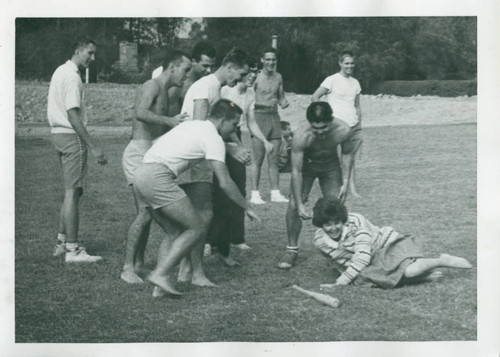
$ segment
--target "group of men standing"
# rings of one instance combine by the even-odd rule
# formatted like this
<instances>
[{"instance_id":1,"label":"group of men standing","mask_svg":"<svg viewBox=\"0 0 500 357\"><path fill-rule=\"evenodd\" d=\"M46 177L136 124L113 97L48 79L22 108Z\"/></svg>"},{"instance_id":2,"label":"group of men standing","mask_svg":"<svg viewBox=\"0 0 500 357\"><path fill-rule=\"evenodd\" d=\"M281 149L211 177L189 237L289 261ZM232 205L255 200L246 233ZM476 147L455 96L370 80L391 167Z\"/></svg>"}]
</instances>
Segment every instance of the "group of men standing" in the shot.
<instances>
[{"instance_id":1,"label":"group of men standing","mask_svg":"<svg viewBox=\"0 0 500 357\"><path fill-rule=\"evenodd\" d=\"M131 140L124 152L122 163L126 178L134 197L137 213L127 232L125 260L120 278L129 283L143 283L140 275L151 224L154 219L166 233L159 249L157 266L146 278L155 285L154 296L168 294L181 295L172 279L173 270L179 265L178 280L200 286L214 286L203 272L203 250L206 236L211 231L219 232L221 226L232 220L242 221L237 230L241 231L245 212L251 219L260 220L245 198L245 166L252 163L250 151L243 146L238 131L242 114L251 133L253 153L251 204L264 204L258 189L263 158L268 155L272 202L289 202L279 191L278 155L281 142L281 130L278 107L287 108L281 75L276 72L277 53L273 48L264 50L260 59L264 69L257 75L255 61L236 48L226 54L217 70L212 71L215 61L215 49L205 41L196 44L190 56L180 51L171 51L165 56L162 66L153 72L153 77L139 88L136 98ZM61 161L65 185L65 196L61 211L58 239L54 256L65 255L66 262L96 262L102 257L89 255L78 243L78 207L86 165L87 146L103 166L108 159L91 139L85 127L86 121L83 88L78 69L86 68L95 55L96 43L88 38L76 43L71 60L57 69L52 78L49 91L48 117L52 130L52 139ZM304 203L315 179L319 180L324 197L345 197L353 159L346 159L341 170L336 147L352 138L352 128L341 120L334 119L331 106L324 102L312 102L307 111L309 128L296 132L292 147L292 194L286 216L288 243L286 254L278 264L279 268L290 268L295 262L302 219L310 219ZM234 263L224 252L223 260L230 265ZM356 145L343 155L350 155L358 149ZM217 208L214 215L213 202L226 210ZM223 217L235 212L241 212L239 216ZM214 199L213 192L214 176L216 185ZM221 98L221 89L227 99ZM248 93L255 96L249 101Z\"/></svg>"}]
</instances>

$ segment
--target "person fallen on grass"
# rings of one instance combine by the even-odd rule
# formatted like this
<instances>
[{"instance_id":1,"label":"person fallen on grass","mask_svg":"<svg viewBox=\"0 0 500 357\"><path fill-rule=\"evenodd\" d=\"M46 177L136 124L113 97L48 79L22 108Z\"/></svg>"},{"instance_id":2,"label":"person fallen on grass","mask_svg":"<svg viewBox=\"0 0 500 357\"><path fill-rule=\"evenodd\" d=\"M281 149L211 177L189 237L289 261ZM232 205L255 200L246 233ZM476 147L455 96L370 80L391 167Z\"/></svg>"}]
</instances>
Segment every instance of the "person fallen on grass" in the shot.
<instances>
[{"instance_id":1,"label":"person fallen on grass","mask_svg":"<svg viewBox=\"0 0 500 357\"><path fill-rule=\"evenodd\" d=\"M195 209L191 200L175 181L177 176L193 165L204 160L208 162L219 182L221 188L228 197L239 205L251 219L259 219L230 177L225 162L226 149L223 139L227 140L236 130L242 111L237 105L228 100L222 99L214 104L207 119L183 122L159 138L146 153L142 164L135 172L135 186L143 203L154 211L153 217L167 234L162 241L159 249L157 265L147 279L156 286L152 296L162 296L162 291L174 295L182 295L171 280L171 274L176 266L194 247L203 242L209 225L201 217L199 211ZM169 229L173 224L177 226L179 234L174 237Z\"/></svg>"},{"instance_id":2,"label":"person fallen on grass","mask_svg":"<svg viewBox=\"0 0 500 357\"><path fill-rule=\"evenodd\" d=\"M434 269L441 268L448 268L469 269L473 266L464 258L443 254L436 258L428 258L422 252L413 235L409 234L401 235L391 227L385 226L381 228L374 225L362 215L357 213L349 213L343 203L339 199L325 198L320 198L316 203L313 209L312 224L319 228L316 232L313 239L314 244L322 254L329 258L340 275L333 284L323 284L322 287L326 288L338 285L355 285L374 286L384 288L392 288L401 284L434 281L442 277L442 272Z\"/></svg>"},{"instance_id":3,"label":"person fallen on grass","mask_svg":"<svg viewBox=\"0 0 500 357\"><path fill-rule=\"evenodd\" d=\"M134 172L141 163L146 152L151 148L153 141L186 119L187 115L178 114L173 116L168 116L169 99L166 94L169 88L181 87L186 79L191 67L191 62L186 54L175 50L169 52L164 58L163 66L164 70L155 78L147 81L139 88L137 92L131 140L124 151L122 162L125 177L133 195L136 209L136 215L128 230L125 246L125 256L123 268L120 276L122 280L131 284L144 282L138 274L143 265L145 251L149 235L152 218L149 212L139 204L134 185Z\"/></svg>"},{"instance_id":4,"label":"person fallen on grass","mask_svg":"<svg viewBox=\"0 0 500 357\"><path fill-rule=\"evenodd\" d=\"M291 158L292 144L293 134L290 123L287 121L281 121L282 136L282 140L278 159L278 163L279 173L291 173Z\"/></svg>"}]
</instances>

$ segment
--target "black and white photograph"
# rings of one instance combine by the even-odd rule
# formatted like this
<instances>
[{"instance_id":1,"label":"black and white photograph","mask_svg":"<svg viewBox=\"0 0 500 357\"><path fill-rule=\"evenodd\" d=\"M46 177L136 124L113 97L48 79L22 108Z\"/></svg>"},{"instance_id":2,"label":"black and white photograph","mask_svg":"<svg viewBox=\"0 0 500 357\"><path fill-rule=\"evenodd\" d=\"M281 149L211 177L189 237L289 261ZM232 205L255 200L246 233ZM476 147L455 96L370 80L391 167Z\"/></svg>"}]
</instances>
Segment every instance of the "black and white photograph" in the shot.
<instances>
[{"instance_id":1,"label":"black and white photograph","mask_svg":"<svg viewBox=\"0 0 500 357\"><path fill-rule=\"evenodd\" d=\"M0 49L6 70L1 87L4 152L2 165L8 168L2 183L2 316L7 316L2 327L1 356L93 356L110 355L241 356L333 354L339 356L500 356L498 208L500 169L497 141L499 80L497 25L492 20L500 2L492 0L481 5L468 2L426 1L407 10L391 1L335 2L316 0L306 2L215 2L212 7L198 1L183 3L145 1L142 5L92 4L64 10L69 4L53 0L44 6L27 1L8 8Z\"/></svg>"}]
</instances>

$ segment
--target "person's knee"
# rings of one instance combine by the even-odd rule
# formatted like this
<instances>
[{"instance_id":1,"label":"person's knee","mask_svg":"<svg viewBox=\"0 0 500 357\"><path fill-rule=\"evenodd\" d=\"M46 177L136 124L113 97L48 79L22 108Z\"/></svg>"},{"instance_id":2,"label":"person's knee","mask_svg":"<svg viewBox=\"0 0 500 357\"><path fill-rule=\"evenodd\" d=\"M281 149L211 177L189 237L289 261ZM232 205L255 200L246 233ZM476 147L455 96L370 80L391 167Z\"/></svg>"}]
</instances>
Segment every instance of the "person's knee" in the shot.
<instances>
[{"instance_id":1,"label":"person's knee","mask_svg":"<svg viewBox=\"0 0 500 357\"><path fill-rule=\"evenodd\" d=\"M74 188L70 188L65 190L65 200L72 201L77 201L83 194L83 188L81 187L76 187Z\"/></svg>"}]
</instances>

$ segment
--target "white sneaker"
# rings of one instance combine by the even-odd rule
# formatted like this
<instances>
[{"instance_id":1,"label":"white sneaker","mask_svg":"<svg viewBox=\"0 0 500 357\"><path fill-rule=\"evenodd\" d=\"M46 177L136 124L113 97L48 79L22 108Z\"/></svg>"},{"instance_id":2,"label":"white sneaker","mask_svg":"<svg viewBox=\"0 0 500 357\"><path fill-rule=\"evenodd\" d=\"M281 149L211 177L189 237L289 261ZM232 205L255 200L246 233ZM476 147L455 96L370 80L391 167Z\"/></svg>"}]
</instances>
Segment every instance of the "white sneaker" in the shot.
<instances>
[{"instance_id":1,"label":"white sneaker","mask_svg":"<svg viewBox=\"0 0 500 357\"><path fill-rule=\"evenodd\" d=\"M66 245L64 244L56 244L56 245L53 252L53 256L56 257L61 256L67 252Z\"/></svg>"},{"instance_id":2,"label":"white sneaker","mask_svg":"<svg viewBox=\"0 0 500 357\"><path fill-rule=\"evenodd\" d=\"M87 253L83 247L79 247L74 251L67 251L65 257L65 262L68 263L91 263L96 262L101 260L103 258L100 256L92 256Z\"/></svg>"},{"instance_id":3,"label":"white sneaker","mask_svg":"<svg viewBox=\"0 0 500 357\"><path fill-rule=\"evenodd\" d=\"M246 244L244 243L240 243L242 244L231 244L231 247L234 248L244 251L245 250L251 250L252 248Z\"/></svg>"},{"instance_id":4,"label":"white sneaker","mask_svg":"<svg viewBox=\"0 0 500 357\"><path fill-rule=\"evenodd\" d=\"M271 201L274 202L283 203L287 203L290 201L279 192L272 192L271 195Z\"/></svg>"},{"instance_id":5,"label":"white sneaker","mask_svg":"<svg viewBox=\"0 0 500 357\"><path fill-rule=\"evenodd\" d=\"M261 197L259 192L252 192L251 196L250 203L257 205L261 205L266 203Z\"/></svg>"}]
</instances>

